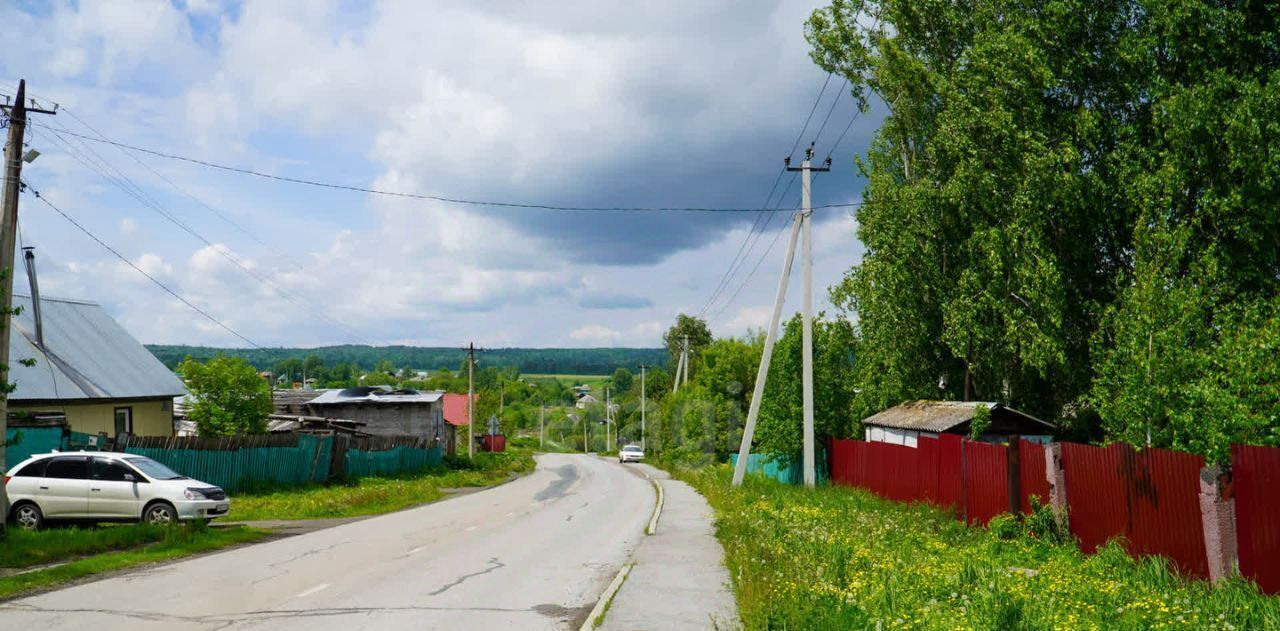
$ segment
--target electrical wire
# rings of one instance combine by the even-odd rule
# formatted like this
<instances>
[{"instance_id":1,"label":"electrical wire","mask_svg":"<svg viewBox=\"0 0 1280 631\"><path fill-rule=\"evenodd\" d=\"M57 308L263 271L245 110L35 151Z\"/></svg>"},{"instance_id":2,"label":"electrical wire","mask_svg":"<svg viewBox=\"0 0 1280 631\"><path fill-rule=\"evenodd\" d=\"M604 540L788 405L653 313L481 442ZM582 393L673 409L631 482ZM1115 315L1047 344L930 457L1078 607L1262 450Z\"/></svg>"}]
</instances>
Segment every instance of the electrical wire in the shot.
<instances>
[{"instance_id":1,"label":"electrical wire","mask_svg":"<svg viewBox=\"0 0 1280 631\"><path fill-rule=\"evenodd\" d=\"M35 197L105 249L163 290L211 322L253 347L258 349L262 347L222 322L140 268L117 250L102 240L64 211L44 197L39 191L27 182L23 182L24 186L32 192Z\"/></svg>"},{"instance_id":2,"label":"electrical wire","mask_svg":"<svg viewBox=\"0 0 1280 631\"><path fill-rule=\"evenodd\" d=\"M359 340L369 341L353 328L329 316L322 306L311 303L304 298L295 296L277 285L267 277L251 268L237 257L213 242L179 219L170 211L149 195L131 179L96 152L86 146L92 154L101 161L102 167L95 165L66 140L58 130L44 126L53 136L46 136L59 141L71 157L111 182L144 206L156 212L182 230L216 252L243 272L264 285L277 295L301 307L313 310L319 317L340 328ZM114 178L104 171L102 166L113 171L119 176Z\"/></svg>"},{"instance_id":3,"label":"electrical wire","mask_svg":"<svg viewBox=\"0 0 1280 631\"><path fill-rule=\"evenodd\" d=\"M204 208L241 233L264 247L267 251L279 256L300 271L304 269L303 265L275 248L233 219L188 191L141 159L133 152L117 147L123 153L180 193ZM64 105L60 110L104 140L109 140L104 134Z\"/></svg>"},{"instance_id":4,"label":"electrical wire","mask_svg":"<svg viewBox=\"0 0 1280 631\"><path fill-rule=\"evenodd\" d=\"M773 211L777 209L736 207L688 207L562 206L547 204L467 199L378 189L277 175L144 148L129 144L67 131L61 131L66 134L94 142L106 144L163 158L191 163L215 169L273 180L323 188L402 198L424 200L463 205L506 208L577 212L750 212ZM814 210L849 207L849 204L830 204L812 207ZM31 123L36 126L49 127L40 123Z\"/></svg>"}]
</instances>

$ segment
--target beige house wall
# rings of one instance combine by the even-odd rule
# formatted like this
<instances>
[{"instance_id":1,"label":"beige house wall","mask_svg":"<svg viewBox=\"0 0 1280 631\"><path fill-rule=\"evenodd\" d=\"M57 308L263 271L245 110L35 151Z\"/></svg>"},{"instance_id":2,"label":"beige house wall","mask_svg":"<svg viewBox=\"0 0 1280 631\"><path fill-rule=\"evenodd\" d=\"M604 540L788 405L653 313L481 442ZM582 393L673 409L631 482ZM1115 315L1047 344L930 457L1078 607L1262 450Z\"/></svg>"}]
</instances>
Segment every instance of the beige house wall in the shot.
<instances>
[{"instance_id":1,"label":"beige house wall","mask_svg":"<svg viewBox=\"0 0 1280 631\"><path fill-rule=\"evenodd\" d=\"M172 397L145 400L73 402L66 401L53 404L28 403L21 401L10 401L9 412L63 412L72 431L90 434L104 432L110 437L115 437L115 410L119 408L132 408L133 434L139 436L173 436L173 426Z\"/></svg>"}]
</instances>

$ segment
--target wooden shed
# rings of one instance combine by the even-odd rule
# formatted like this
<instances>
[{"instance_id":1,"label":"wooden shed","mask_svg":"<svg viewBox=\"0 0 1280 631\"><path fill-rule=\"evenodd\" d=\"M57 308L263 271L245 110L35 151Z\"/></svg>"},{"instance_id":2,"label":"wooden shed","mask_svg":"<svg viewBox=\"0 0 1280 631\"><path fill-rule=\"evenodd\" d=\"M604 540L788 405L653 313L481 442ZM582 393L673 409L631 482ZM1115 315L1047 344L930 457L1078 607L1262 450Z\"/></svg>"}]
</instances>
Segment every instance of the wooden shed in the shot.
<instances>
[{"instance_id":1,"label":"wooden shed","mask_svg":"<svg viewBox=\"0 0 1280 631\"><path fill-rule=\"evenodd\" d=\"M940 434L954 434L969 435L979 406L986 406L991 412L991 422L978 439L988 442L1003 442L1013 435L1041 442L1048 442L1057 426L997 402L971 402L918 400L906 402L878 413L863 420L864 439L873 442L884 442L914 447L919 436L936 437Z\"/></svg>"}]
</instances>

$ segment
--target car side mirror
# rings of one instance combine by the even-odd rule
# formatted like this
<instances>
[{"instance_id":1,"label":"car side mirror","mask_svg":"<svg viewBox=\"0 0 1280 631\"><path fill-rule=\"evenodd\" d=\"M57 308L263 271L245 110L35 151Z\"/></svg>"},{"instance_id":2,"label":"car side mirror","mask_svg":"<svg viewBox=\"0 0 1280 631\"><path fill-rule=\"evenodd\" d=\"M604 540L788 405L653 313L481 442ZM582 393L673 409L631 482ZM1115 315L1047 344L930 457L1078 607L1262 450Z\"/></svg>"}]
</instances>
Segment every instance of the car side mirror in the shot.
<instances>
[{"instance_id":1,"label":"car side mirror","mask_svg":"<svg viewBox=\"0 0 1280 631\"><path fill-rule=\"evenodd\" d=\"M136 479L134 475L130 473L127 473L123 476L125 481L132 482L136 482Z\"/></svg>"}]
</instances>

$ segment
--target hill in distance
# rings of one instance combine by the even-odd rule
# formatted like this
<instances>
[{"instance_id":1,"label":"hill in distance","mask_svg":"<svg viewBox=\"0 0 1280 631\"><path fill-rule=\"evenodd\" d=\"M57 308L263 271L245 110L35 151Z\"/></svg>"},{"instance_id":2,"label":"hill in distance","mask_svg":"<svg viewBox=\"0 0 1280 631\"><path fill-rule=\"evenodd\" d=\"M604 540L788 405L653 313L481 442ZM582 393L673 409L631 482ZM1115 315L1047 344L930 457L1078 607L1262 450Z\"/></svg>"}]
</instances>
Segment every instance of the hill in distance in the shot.
<instances>
[{"instance_id":1,"label":"hill in distance","mask_svg":"<svg viewBox=\"0 0 1280 631\"><path fill-rule=\"evenodd\" d=\"M188 356L202 362L221 354L242 357L260 370L271 370L279 361L294 358L301 360L312 355L319 357L328 368L344 363L357 365L364 369L372 369L383 359L398 368L429 369L457 369L465 361L466 351L460 348L436 347L344 345L312 348L225 348L179 345L147 345L148 349L168 367L174 368ZM668 357L664 348L499 348L486 350L476 356L479 363L490 366L515 366L521 373L535 374L608 375L620 366L637 373L641 364L650 366L666 364Z\"/></svg>"}]
</instances>

